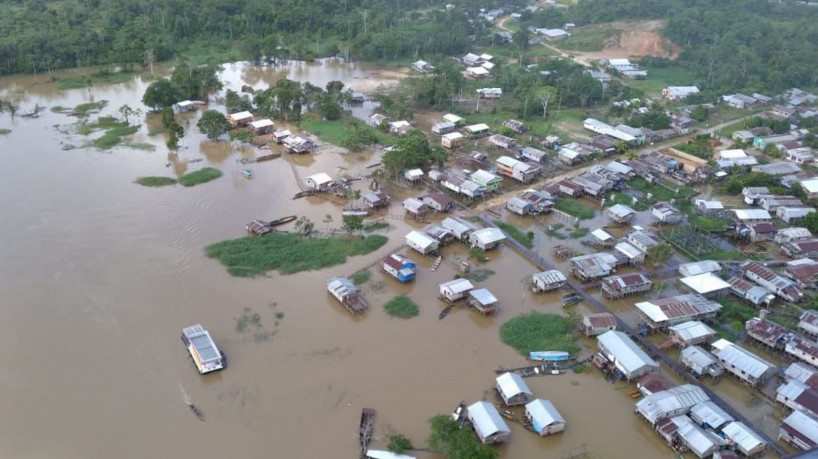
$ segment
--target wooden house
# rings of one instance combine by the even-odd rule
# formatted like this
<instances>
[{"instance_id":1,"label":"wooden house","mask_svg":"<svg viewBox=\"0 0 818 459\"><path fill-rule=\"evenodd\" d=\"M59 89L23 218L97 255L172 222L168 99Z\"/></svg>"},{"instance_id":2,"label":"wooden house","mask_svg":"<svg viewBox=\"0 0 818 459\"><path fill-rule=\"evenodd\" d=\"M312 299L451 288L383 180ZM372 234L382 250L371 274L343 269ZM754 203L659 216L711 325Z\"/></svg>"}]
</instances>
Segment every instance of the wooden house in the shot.
<instances>
[{"instance_id":1,"label":"wooden house","mask_svg":"<svg viewBox=\"0 0 818 459\"><path fill-rule=\"evenodd\" d=\"M520 375L512 372L506 372L496 378L496 389L506 406L524 405L533 400L533 393Z\"/></svg>"},{"instance_id":2,"label":"wooden house","mask_svg":"<svg viewBox=\"0 0 818 459\"><path fill-rule=\"evenodd\" d=\"M432 209L438 212L449 212L455 208L455 201L445 194L438 192L431 192L419 198L421 201Z\"/></svg>"},{"instance_id":3,"label":"wooden house","mask_svg":"<svg viewBox=\"0 0 818 459\"><path fill-rule=\"evenodd\" d=\"M457 132L451 132L441 136L441 145L445 148L450 149L454 149L459 148L463 145L463 141L464 137L461 133Z\"/></svg>"},{"instance_id":4,"label":"wooden house","mask_svg":"<svg viewBox=\"0 0 818 459\"><path fill-rule=\"evenodd\" d=\"M695 345L712 341L716 336L716 332L711 328L702 322L696 320L681 323L668 327L669 339L683 348L691 345Z\"/></svg>"},{"instance_id":5,"label":"wooden house","mask_svg":"<svg viewBox=\"0 0 818 459\"><path fill-rule=\"evenodd\" d=\"M328 191L334 183L333 179L329 175L325 173L318 173L310 176L306 178L305 182L308 189L319 192L324 192Z\"/></svg>"},{"instance_id":6,"label":"wooden house","mask_svg":"<svg viewBox=\"0 0 818 459\"><path fill-rule=\"evenodd\" d=\"M446 301L451 302L458 301L465 298L470 290L474 289L473 284L468 279L460 278L440 284L439 287L440 297Z\"/></svg>"},{"instance_id":7,"label":"wooden house","mask_svg":"<svg viewBox=\"0 0 818 459\"><path fill-rule=\"evenodd\" d=\"M280 130L274 132L273 135L274 140L279 144L282 144L285 139L293 135L292 134L289 130Z\"/></svg>"},{"instance_id":8,"label":"wooden house","mask_svg":"<svg viewBox=\"0 0 818 459\"><path fill-rule=\"evenodd\" d=\"M517 120L510 119L503 122L503 126L518 134L522 134L526 131L524 123Z\"/></svg>"},{"instance_id":9,"label":"wooden house","mask_svg":"<svg viewBox=\"0 0 818 459\"><path fill-rule=\"evenodd\" d=\"M449 230L439 225L435 224L429 224L424 230L425 233L434 239L438 241L440 245L444 245L448 244L452 242L456 239L453 233Z\"/></svg>"},{"instance_id":10,"label":"wooden house","mask_svg":"<svg viewBox=\"0 0 818 459\"><path fill-rule=\"evenodd\" d=\"M367 123L369 125L376 128L380 128L384 125L388 125L389 121L388 117L382 114L375 113L368 118Z\"/></svg>"},{"instance_id":11,"label":"wooden house","mask_svg":"<svg viewBox=\"0 0 818 459\"><path fill-rule=\"evenodd\" d=\"M776 366L768 362L760 357L733 343L724 339L719 339L711 345L713 350L713 354L725 370L744 382L750 386L754 386L761 382L765 381L777 371Z\"/></svg>"},{"instance_id":12,"label":"wooden house","mask_svg":"<svg viewBox=\"0 0 818 459\"><path fill-rule=\"evenodd\" d=\"M608 209L608 216L609 220L616 224L623 225L630 223L633 219L637 213L633 209L628 206L621 204L616 204Z\"/></svg>"},{"instance_id":13,"label":"wooden house","mask_svg":"<svg viewBox=\"0 0 818 459\"><path fill-rule=\"evenodd\" d=\"M267 118L263 118L265 119L256 120L249 123L249 126L252 130L254 135L261 135L268 134L273 131L274 123L273 121Z\"/></svg>"},{"instance_id":14,"label":"wooden house","mask_svg":"<svg viewBox=\"0 0 818 459\"><path fill-rule=\"evenodd\" d=\"M564 431L567 422L550 401L542 399L535 399L525 405L525 414L535 432L542 436L550 435Z\"/></svg>"},{"instance_id":15,"label":"wooden house","mask_svg":"<svg viewBox=\"0 0 818 459\"><path fill-rule=\"evenodd\" d=\"M174 114L178 114L190 112L196 110L196 105L193 101L185 100L172 105L172 110Z\"/></svg>"},{"instance_id":16,"label":"wooden house","mask_svg":"<svg viewBox=\"0 0 818 459\"><path fill-rule=\"evenodd\" d=\"M413 129L412 125L408 121L402 120L398 120L400 121L395 121L388 124L389 133L398 136L402 136L406 134L409 130Z\"/></svg>"},{"instance_id":17,"label":"wooden house","mask_svg":"<svg viewBox=\"0 0 818 459\"><path fill-rule=\"evenodd\" d=\"M468 243L470 234L478 229L477 227L469 221L459 217L447 217L441 222L441 226L451 231L457 239L464 243Z\"/></svg>"},{"instance_id":18,"label":"wooden house","mask_svg":"<svg viewBox=\"0 0 818 459\"><path fill-rule=\"evenodd\" d=\"M476 247L486 251L494 249L500 245L506 238L505 234L497 228L490 227L488 228L479 229L469 234L469 242L472 247Z\"/></svg>"},{"instance_id":19,"label":"wooden house","mask_svg":"<svg viewBox=\"0 0 818 459\"><path fill-rule=\"evenodd\" d=\"M479 401L467 407L467 416L474 430L481 442L491 445L505 443L510 439L511 432L508 426L499 414L497 410L491 403L483 401Z\"/></svg>"},{"instance_id":20,"label":"wooden house","mask_svg":"<svg viewBox=\"0 0 818 459\"><path fill-rule=\"evenodd\" d=\"M648 292L653 289L653 282L643 274L639 273L631 273L627 274L610 276L602 279L602 290L606 297L614 299L636 294Z\"/></svg>"},{"instance_id":21,"label":"wooden house","mask_svg":"<svg viewBox=\"0 0 818 459\"><path fill-rule=\"evenodd\" d=\"M482 288L484 289L476 289L469 291L469 298L467 302L468 304L476 309L483 314L493 314L496 310L497 304L499 301L488 289Z\"/></svg>"},{"instance_id":22,"label":"wooden house","mask_svg":"<svg viewBox=\"0 0 818 459\"><path fill-rule=\"evenodd\" d=\"M455 123L447 121L436 123L431 126L431 131L436 134L441 135L447 134L453 132L456 127Z\"/></svg>"},{"instance_id":23,"label":"wooden house","mask_svg":"<svg viewBox=\"0 0 818 459\"><path fill-rule=\"evenodd\" d=\"M390 202L390 197L386 194L381 191L377 191L379 192L374 192L365 194L362 198L365 204L368 208L375 209L383 208L388 206Z\"/></svg>"},{"instance_id":24,"label":"wooden house","mask_svg":"<svg viewBox=\"0 0 818 459\"><path fill-rule=\"evenodd\" d=\"M521 198L513 197L506 201L505 208L512 212L521 216L524 216L534 212L534 209L531 203Z\"/></svg>"},{"instance_id":25,"label":"wooden house","mask_svg":"<svg viewBox=\"0 0 818 459\"><path fill-rule=\"evenodd\" d=\"M245 127L254 120L254 116L248 111L243 111L228 115L227 119L230 124L234 127Z\"/></svg>"},{"instance_id":26,"label":"wooden house","mask_svg":"<svg viewBox=\"0 0 818 459\"><path fill-rule=\"evenodd\" d=\"M500 134L496 134L489 137L489 143L494 145L505 150L512 150L516 145L516 140L512 138Z\"/></svg>"},{"instance_id":27,"label":"wooden house","mask_svg":"<svg viewBox=\"0 0 818 459\"><path fill-rule=\"evenodd\" d=\"M411 258L398 254L393 254L383 259L381 267L386 273L403 283L413 281L416 276L417 267L415 262Z\"/></svg>"},{"instance_id":28,"label":"wooden house","mask_svg":"<svg viewBox=\"0 0 818 459\"><path fill-rule=\"evenodd\" d=\"M408 246L423 255L435 254L439 249L439 243L435 239L420 231L414 230L406 234L405 241Z\"/></svg>"},{"instance_id":29,"label":"wooden house","mask_svg":"<svg viewBox=\"0 0 818 459\"><path fill-rule=\"evenodd\" d=\"M680 363L697 377L708 375L715 378L723 374L724 369L716 358L711 354L702 348L696 345L691 345L682 349L680 356Z\"/></svg>"},{"instance_id":30,"label":"wooden house","mask_svg":"<svg viewBox=\"0 0 818 459\"><path fill-rule=\"evenodd\" d=\"M403 201L402 207L411 215L413 219L417 220L421 220L425 214L429 209L427 205L422 201L416 198L408 198Z\"/></svg>"},{"instance_id":31,"label":"wooden house","mask_svg":"<svg viewBox=\"0 0 818 459\"><path fill-rule=\"evenodd\" d=\"M539 166L532 165L515 159L508 156L501 156L496 160L496 164L498 171L501 175L509 177L524 183L528 183L534 180L541 170Z\"/></svg>"},{"instance_id":32,"label":"wooden house","mask_svg":"<svg viewBox=\"0 0 818 459\"><path fill-rule=\"evenodd\" d=\"M617 329L617 323L616 318L613 314L607 313L597 313L593 314L584 315L579 329L588 337L597 336L606 332Z\"/></svg>"}]
</instances>

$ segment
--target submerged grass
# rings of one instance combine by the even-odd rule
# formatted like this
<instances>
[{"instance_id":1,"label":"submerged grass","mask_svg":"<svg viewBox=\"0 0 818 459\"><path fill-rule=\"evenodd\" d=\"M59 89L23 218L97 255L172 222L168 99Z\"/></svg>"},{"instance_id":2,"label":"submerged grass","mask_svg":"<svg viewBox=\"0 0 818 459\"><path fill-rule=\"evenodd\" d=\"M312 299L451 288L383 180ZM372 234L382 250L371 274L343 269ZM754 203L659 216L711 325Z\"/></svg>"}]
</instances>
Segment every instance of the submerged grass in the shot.
<instances>
[{"instance_id":1,"label":"submerged grass","mask_svg":"<svg viewBox=\"0 0 818 459\"><path fill-rule=\"evenodd\" d=\"M140 177L136 179L136 183L148 187L159 187L173 185L177 183L176 179L170 177L150 176Z\"/></svg>"},{"instance_id":2,"label":"submerged grass","mask_svg":"<svg viewBox=\"0 0 818 459\"><path fill-rule=\"evenodd\" d=\"M371 277L371 271L367 269L363 269L353 274L350 278L351 282L356 285L360 285L366 283Z\"/></svg>"},{"instance_id":3,"label":"submerged grass","mask_svg":"<svg viewBox=\"0 0 818 459\"><path fill-rule=\"evenodd\" d=\"M239 277L249 277L261 275L272 270L277 270L283 274L291 274L303 271L315 270L344 263L348 256L368 254L380 248L387 242L388 238L380 235L370 235L363 238L350 239L346 237L306 238L296 234L280 233L271 233L262 237L246 237L219 242L206 247L206 253L208 257L217 259L225 266L231 275Z\"/></svg>"},{"instance_id":4,"label":"submerged grass","mask_svg":"<svg viewBox=\"0 0 818 459\"><path fill-rule=\"evenodd\" d=\"M522 244L529 249L533 247L533 233L529 233L527 234L515 226L509 223L505 222L501 220L494 220L494 223L502 230L510 236Z\"/></svg>"},{"instance_id":5,"label":"submerged grass","mask_svg":"<svg viewBox=\"0 0 818 459\"><path fill-rule=\"evenodd\" d=\"M390 316L407 319L419 315L419 307L405 295L399 295L385 304L386 311Z\"/></svg>"},{"instance_id":6,"label":"submerged grass","mask_svg":"<svg viewBox=\"0 0 818 459\"><path fill-rule=\"evenodd\" d=\"M81 135L88 135L99 130L111 130L117 128L128 128L128 123L120 121L114 117L108 116L97 117L96 122L84 122L77 127L77 132Z\"/></svg>"},{"instance_id":7,"label":"submerged grass","mask_svg":"<svg viewBox=\"0 0 818 459\"><path fill-rule=\"evenodd\" d=\"M122 137L128 136L134 134L139 130L139 126L123 126L121 127L116 127L108 130L100 137L92 141L92 145L101 149L110 149L117 145L122 141Z\"/></svg>"},{"instance_id":8,"label":"submerged grass","mask_svg":"<svg viewBox=\"0 0 818 459\"><path fill-rule=\"evenodd\" d=\"M60 78L57 82L60 90L77 89L88 87L97 84L115 84L128 82L134 77L135 73L127 71L99 71L86 76Z\"/></svg>"},{"instance_id":9,"label":"submerged grass","mask_svg":"<svg viewBox=\"0 0 818 459\"><path fill-rule=\"evenodd\" d=\"M189 187L208 182L216 179L222 176L223 174L220 170L206 166L205 168L185 174L178 180L180 184L186 187Z\"/></svg>"},{"instance_id":10,"label":"submerged grass","mask_svg":"<svg viewBox=\"0 0 818 459\"><path fill-rule=\"evenodd\" d=\"M595 214L595 210L587 204L579 200L567 199L561 199L555 203L555 208L570 215L578 218L584 220L592 219Z\"/></svg>"},{"instance_id":11,"label":"submerged grass","mask_svg":"<svg viewBox=\"0 0 818 459\"><path fill-rule=\"evenodd\" d=\"M12 131L11 129L1 128L0 129L0 135L7 135L11 133Z\"/></svg>"},{"instance_id":12,"label":"submerged grass","mask_svg":"<svg viewBox=\"0 0 818 459\"><path fill-rule=\"evenodd\" d=\"M515 317L504 323L500 328L500 337L502 341L524 355L534 351L565 351L573 354L578 351L575 341L579 338L570 319L559 315L546 313L533 312Z\"/></svg>"}]
</instances>

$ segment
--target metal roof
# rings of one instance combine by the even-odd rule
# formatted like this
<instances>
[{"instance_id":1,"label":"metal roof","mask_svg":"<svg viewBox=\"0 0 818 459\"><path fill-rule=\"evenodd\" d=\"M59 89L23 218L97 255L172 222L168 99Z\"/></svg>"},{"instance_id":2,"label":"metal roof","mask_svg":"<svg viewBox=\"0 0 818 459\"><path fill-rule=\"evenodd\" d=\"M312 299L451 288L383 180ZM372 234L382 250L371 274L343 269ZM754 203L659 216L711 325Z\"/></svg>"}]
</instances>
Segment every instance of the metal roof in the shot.
<instances>
[{"instance_id":1,"label":"metal roof","mask_svg":"<svg viewBox=\"0 0 818 459\"><path fill-rule=\"evenodd\" d=\"M598 239L599 240L604 242L605 241L611 240L615 237L603 229L599 228L591 232L591 235Z\"/></svg>"},{"instance_id":2,"label":"metal roof","mask_svg":"<svg viewBox=\"0 0 818 459\"><path fill-rule=\"evenodd\" d=\"M447 217L441 222L441 226L452 231L459 237L461 237L463 233L476 230L477 228L475 225L468 221L457 217Z\"/></svg>"},{"instance_id":3,"label":"metal roof","mask_svg":"<svg viewBox=\"0 0 818 459\"><path fill-rule=\"evenodd\" d=\"M744 220L771 219L771 216L768 211L761 209L734 209L734 213L739 220Z\"/></svg>"},{"instance_id":4,"label":"metal roof","mask_svg":"<svg viewBox=\"0 0 818 459\"><path fill-rule=\"evenodd\" d=\"M625 217L629 215L635 214L635 211L631 208L625 205L621 204L616 204L608 209L609 213L618 217Z\"/></svg>"},{"instance_id":5,"label":"metal roof","mask_svg":"<svg viewBox=\"0 0 818 459\"><path fill-rule=\"evenodd\" d=\"M669 330L678 334L683 340L688 341L711 335L715 336L716 332L711 328L702 322L698 321L689 321L669 327Z\"/></svg>"},{"instance_id":6,"label":"metal roof","mask_svg":"<svg viewBox=\"0 0 818 459\"><path fill-rule=\"evenodd\" d=\"M734 442L744 451L751 451L761 444L766 445L766 442L756 433L741 422L734 421L729 423L722 429L722 433L726 435L728 439Z\"/></svg>"},{"instance_id":7,"label":"metal roof","mask_svg":"<svg viewBox=\"0 0 818 459\"><path fill-rule=\"evenodd\" d=\"M474 172L470 175L470 179L473 181L485 184L489 184L495 182L502 181L502 178L490 172L481 169Z\"/></svg>"},{"instance_id":8,"label":"metal roof","mask_svg":"<svg viewBox=\"0 0 818 459\"><path fill-rule=\"evenodd\" d=\"M474 124L476 125L467 126L465 129L470 132L474 133L475 132L487 131L490 129L488 125L484 123Z\"/></svg>"},{"instance_id":9,"label":"metal roof","mask_svg":"<svg viewBox=\"0 0 818 459\"><path fill-rule=\"evenodd\" d=\"M230 118L234 120L240 120L248 118L252 118L254 116L248 111L240 111L242 112L237 112L229 115Z\"/></svg>"},{"instance_id":10,"label":"metal roof","mask_svg":"<svg viewBox=\"0 0 818 459\"><path fill-rule=\"evenodd\" d=\"M454 293L461 293L466 292L474 288L473 284L467 279L461 278L446 282L439 285L440 289L446 289L451 291Z\"/></svg>"},{"instance_id":11,"label":"metal roof","mask_svg":"<svg viewBox=\"0 0 818 459\"><path fill-rule=\"evenodd\" d=\"M703 371L712 365L718 364L718 360L710 353L698 346L689 346L681 351L681 360L686 362L687 366L693 366L698 367L698 371Z\"/></svg>"},{"instance_id":12,"label":"metal roof","mask_svg":"<svg viewBox=\"0 0 818 459\"><path fill-rule=\"evenodd\" d=\"M366 457L370 459L415 459L415 457L401 454L394 453L390 451L380 450L368 450L366 453Z\"/></svg>"},{"instance_id":13,"label":"metal roof","mask_svg":"<svg viewBox=\"0 0 818 459\"><path fill-rule=\"evenodd\" d=\"M500 416L495 407L489 403L484 401L479 401L467 407L469 417L479 437L485 438L495 433L500 432L510 433L509 427Z\"/></svg>"},{"instance_id":14,"label":"metal roof","mask_svg":"<svg viewBox=\"0 0 818 459\"><path fill-rule=\"evenodd\" d=\"M772 369L776 369L776 366L741 347L730 342L724 339L720 339L712 344L714 350L713 353L717 358L734 367L754 378L759 378Z\"/></svg>"},{"instance_id":15,"label":"metal roof","mask_svg":"<svg viewBox=\"0 0 818 459\"><path fill-rule=\"evenodd\" d=\"M416 198L411 197L404 200L402 205L406 209L411 210L417 212L421 211L427 205L420 200Z\"/></svg>"},{"instance_id":16,"label":"metal roof","mask_svg":"<svg viewBox=\"0 0 818 459\"><path fill-rule=\"evenodd\" d=\"M658 364L653 360L635 343L625 334L616 330L612 330L598 336L598 345L602 347L614 357L616 366L620 368L628 376L634 372L646 366L649 366L658 368Z\"/></svg>"},{"instance_id":17,"label":"metal roof","mask_svg":"<svg viewBox=\"0 0 818 459\"><path fill-rule=\"evenodd\" d=\"M307 180L311 180L313 182L317 185L322 185L327 183L332 182L332 178L328 174L321 172L322 173L317 173L307 177Z\"/></svg>"},{"instance_id":18,"label":"metal roof","mask_svg":"<svg viewBox=\"0 0 818 459\"><path fill-rule=\"evenodd\" d=\"M221 359L221 355L210 335L208 331L198 324L183 329L183 333L194 347L202 363L207 363Z\"/></svg>"},{"instance_id":19,"label":"metal roof","mask_svg":"<svg viewBox=\"0 0 818 459\"><path fill-rule=\"evenodd\" d=\"M699 315L705 315L719 311L723 307L719 304L709 300L697 294L682 295L637 303L634 305L638 309L654 322L662 322L675 319L682 319L688 317L695 317Z\"/></svg>"},{"instance_id":20,"label":"metal roof","mask_svg":"<svg viewBox=\"0 0 818 459\"><path fill-rule=\"evenodd\" d=\"M676 387L649 395L636 403L637 410L648 420L653 424L661 418L686 410L699 403L710 399L700 387L690 384L686 384L681 386Z\"/></svg>"},{"instance_id":21,"label":"metal roof","mask_svg":"<svg viewBox=\"0 0 818 459\"><path fill-rule=\"evenodd\" d=\"M524 394L533 395L532 391L529 388L524 381L522 377L515 373L511 372L507 372L497 377L496 382L497 386L507 399L520 394Z\"/></svg>"},{"instance_id":22,"label":"metal roof","mask_svg":"<svg viewBox=\"0 0 818 459\"><path fill-rule=\"evenodd\" d=\"M712 428L716 429L728 422L734 421L735 419L712 401L708 400L694 405L691 409L691 417L701 423L706 423Z\"/></svg>"},{"instance_id":23,"label":"metal roof","mask_svg":"<svg viewBox=\"0 0 818 459\"><path fill-rule=\"evenodd\" d=\"M567 277L561 272L558 270L554 269L533 274L532 277L533 279L542 281L545 285L546 284L558 283L567 281Z\"/></svg>"},{"instance_id":24,"label":"metal roof","mask_svg":"<svg viewBox=\"0 0 818 459\"><path fill-rule=\"evenodd\" d=\"M722 270L722 266L717 262L709 260L705 260L703 261L688 263L680 265L678 269L680 274L687 277L710 272L717 272Z\"/></svg>"},{"instance_id":25,"label":"metal roof","mask_svg":"<svg viewBox=\"0 0 818 459\"><path fill-rule=\"evenodd\" d=\"M784 372L785 378L789 380L795 380L815 388L818 387L818 370L817 370L806 364L798 362L794 362L787 367Z\"/></svg>"},{"instance_id":26,"label":"metal roof","mask_svg":"<svg viewBox=\"0 0 818 459\"><path fill-rule=\"evenodd\" d=\"M482 305L485 306L491 305L497 303L499 300L487 289L484 288L482 289L471 290L469 293L472 298Z\"/></svg>"},{"instance_id":27,"label":"metal roof","mask_svg":"<svg viewBox=\"0 0 818 459\"><path fill-rule=\"evenodd\" d=\"M804 443L810 443L814 446L818 445L818 420L798 410L796 410L783 420L782 427L789 427L790 432L794 431L795 433L800 434L802 440L808 440Z\"/></svg>"},{"instance_id":28,"label":"metal roof","mask_svg":"<svg viewBox=\"0 0 818 459\"><path fill-rule=\"evenodd\" d=\"M517 197L513 197L508 199L507 204L513 207L515 207L521 209L531 206L531 203L521 198Z\"/></svg>"},{"instance_id":29,"label":"metal roof","mask_svg":"<svg viewBox=\"0 0 818 459\"><path fill-rule=\"evenodd\" d=\"M536 399L525 405L526 410L532 417L536 425L545 427L557 423L565 423L566 421L549 400L540 399Z\"/></svg>"},{"instance_id":30,"label":"metal roof","mask_svg":"<svg viewBox=\"0 0 818 459\"><path fill-rule=\"evenodd\" d=\"M680 281L693 291L700 294L705 294L727 289L731 286L722 279L711 272L708 272L680 279Z\"/></svg>"},{"instance_id":31,"label":"metal roof","mask_svg":"<svg viewBox=\"0 0 818 459\"><path fill-rule=\"evenodd\" d=\"M697 425L686 415L673 417L671 420L677 427L676 433L694 454L701 458L708 456L724 442L712 432L707 432Z\"/></svg>"},{"instance_id":32,"label":"metal roof","mask_svg":"<svg viewBox=\"0 0 818 459\"><path fill-rule=\"evenodd\" d=\"M634 259L643 256L643 252L636 247L630 243L626 241L621 241L614 246L614 249L622 253L630 259Z\"/></svg>"},{"instance_id":33,"label":"metal roof","mask_svg":"<svg viewBox=\"0 0 818 459\"><path fill-rule=\"evenodd\" d=\"M492 244L498 242L502 241L506 239L506 237L502 231L496 228L491 227L485 228L474 231L471 236L484 245Z\"/></svg>"}]
</instances>

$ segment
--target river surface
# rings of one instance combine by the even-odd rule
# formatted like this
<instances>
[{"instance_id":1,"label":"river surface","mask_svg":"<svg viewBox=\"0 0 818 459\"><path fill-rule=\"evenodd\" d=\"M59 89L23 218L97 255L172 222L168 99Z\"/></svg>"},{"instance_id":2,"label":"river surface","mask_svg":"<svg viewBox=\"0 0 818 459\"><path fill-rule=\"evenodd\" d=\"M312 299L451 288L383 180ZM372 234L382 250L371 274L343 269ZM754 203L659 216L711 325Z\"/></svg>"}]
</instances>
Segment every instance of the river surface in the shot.
<instances>
[{"instance_id":1,"label":"river surface","mask_svg":"<svg viewBox=\"0 0 818 459\"><path fill-rule=\"evenodd\" d=\"M0 390L0 458L50 458L241 457L312 458L357 457L357 427L362 406L378 410L374 446L384 449L389 432L405 433L415 445L424 446L430 416L450 412L460 401L493 400L494 369L526 365L525 359L499 341L498 328L507 319L529 310L560 312L560 294L532 296L521 281L536 270L508 247L492 252L484 268L498 273L480 283L501 299L501 312L489 319L462 307L438 321L437 284L454 277L457 257L466 257L463 247L445 248L446 262L436 273L428 269L431 260L420 260L419 281L403 287L376 270L364 290L373 308L364 317L354 318L327 294L324 281L333 275L347 275L372 264L399 245L408 230L424 226L390 217L389 244L377 252L329 269L284 276L274 272L257 279L232 278L217 261L205 257L204 246L223 239L244 236L245 222L294 214L308 216L323 231L340 225L342 205L318 198L291 200L300 189L297 178L318 172L357 177L379 160L376 153L345 154L327 146L312 155L253 164L254 180L243 179L238 159L262 153L225 142L208 142L194 129L197 113L182 117L188 129L178 158L168 158L162 136L149 136L146 123L132 141L155 145L153 151L124 147L105 151L83 146L89 139L70 131L77 118L45 110L36 118L0 116L0 127L12 132L1 137L0 250ZM498 449L504 458L555 457L642 458L671 457L671 449L633 412L632 385L607 383L597 371L527 379L536 397L551 399L569 423L565 433L542 439L512 423L513 441ZM371 91L394 84L401 75L365 65L324 62L273 68L226 64L221 76L227 88L238 90L243 83L262 88L285 76L321 86L337 78L356 90ZM16 99L25 114L37 105L71 107L84 102L109 100L101 113L114 115L123 103L136 108L150 79L138 76L128 83L62 91L42 76L0 79L0 98ZM199 377L179 337L181 328L196 323L206 326L229 359L226 371ZM138 176L178 174L205 166L220 168L225 176L197 187L144 188L133 183ZM409 320L389 318L381 305L399 292L408 294L421 308L420 316ZM392 189L396 203L381 216L400 215L400 198L422 190ZM259 326L241 330L237 325L243 316L259 314ZM538 250L545 254L555 241L538 232ZM189 399L204 413L205 423L195 418L185 404ZM632 311L632 304L620 299L614 308ZM209 107L224 110L214 95ZM583 341L586 356L596 342Z\"/></svg>"}]
</instances>

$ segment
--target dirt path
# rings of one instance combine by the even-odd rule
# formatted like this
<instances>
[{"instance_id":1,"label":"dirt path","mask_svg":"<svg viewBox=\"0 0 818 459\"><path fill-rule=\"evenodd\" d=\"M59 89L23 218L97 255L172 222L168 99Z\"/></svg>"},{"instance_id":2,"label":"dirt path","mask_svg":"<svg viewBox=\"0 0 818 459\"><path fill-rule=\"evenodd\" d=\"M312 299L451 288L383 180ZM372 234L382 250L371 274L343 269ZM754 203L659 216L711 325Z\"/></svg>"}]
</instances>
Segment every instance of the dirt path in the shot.
<instances>
[{"instance_id":1,"label":"dirt path","mask_svg":"<svg viewBox=\"0 0 818 459\"><path fill-rule=\"evenodd\" d=\"M543 41L539 44L557 53L562 57L568 59L574 59L574 57L566 52L554 46ZM511 19L510 15L502 18L498 21L497 26L501 29L508 32L514 33L515 32L509 29L505 26L506 22ZM585 66L590 66L590 62L586 62L576 61Z\"/></svg>"}]
</instances>

